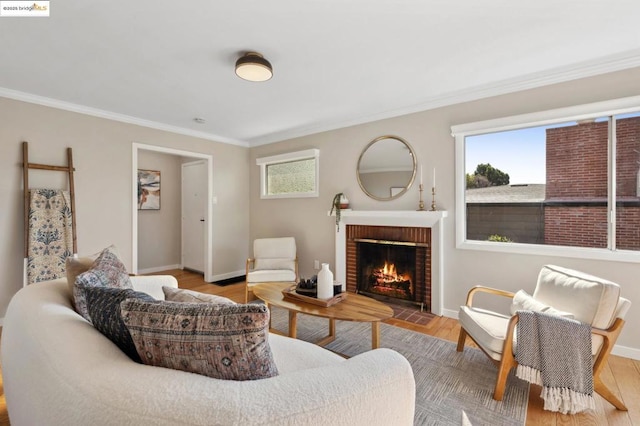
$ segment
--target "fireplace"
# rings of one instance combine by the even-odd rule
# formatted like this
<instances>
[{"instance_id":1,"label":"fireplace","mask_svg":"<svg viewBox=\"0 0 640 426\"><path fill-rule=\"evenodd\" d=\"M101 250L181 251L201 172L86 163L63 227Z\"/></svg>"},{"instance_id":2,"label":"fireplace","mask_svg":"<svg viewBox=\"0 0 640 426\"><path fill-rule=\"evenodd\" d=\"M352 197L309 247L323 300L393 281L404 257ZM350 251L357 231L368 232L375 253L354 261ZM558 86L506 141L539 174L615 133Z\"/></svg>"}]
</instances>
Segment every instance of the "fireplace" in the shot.
<instances>
[{"instance_id":1,"label":"fireplace","mask_svg":"<svg viewBox=\"0 0 640 426\"><path fill-rule=\"evenodd\" d=\"M430 228L347 225L347 290L358 292L377 299L418 305L430 312L431 277L430 270Z\"/></svg>"},{"instance_id":2,"label":"fireplace","mask_svg":"<svg viewBox=\"0 0 640 426\"><path fill-rule=\"evenodd\" d=\"M356 239L357 246L357 291L364 294L384 296L399 299L406 301L415 302L417 294L416 289L416 254L417 244L410 242L400 242L380 240Z\"/></svg>"},{"instance_id":3,"label":"fireplace","mask_svg":"<svg viewBox=\"0 0 640 426\"><path fill-rule=\"evenodd\" d=\"M448 215L447 211L434 211L388 210L384 211L350 210L346 209L341 212L340 226L335 227L335 251L336 255L335 266L335 279L347 285L347 291L357 292L356 243L355 238L395 241L412 241L418 243L428 244L427 253L420 262L416 262L416 274L424 273L425 277L424 295L416 295L416 302L422 300L430 312L436 315L446 314L443 304L444 262L443 250L444 240L444 220ZM383 236L372 234L368 231L387 228Z\"/></svg>"}]
</instances>

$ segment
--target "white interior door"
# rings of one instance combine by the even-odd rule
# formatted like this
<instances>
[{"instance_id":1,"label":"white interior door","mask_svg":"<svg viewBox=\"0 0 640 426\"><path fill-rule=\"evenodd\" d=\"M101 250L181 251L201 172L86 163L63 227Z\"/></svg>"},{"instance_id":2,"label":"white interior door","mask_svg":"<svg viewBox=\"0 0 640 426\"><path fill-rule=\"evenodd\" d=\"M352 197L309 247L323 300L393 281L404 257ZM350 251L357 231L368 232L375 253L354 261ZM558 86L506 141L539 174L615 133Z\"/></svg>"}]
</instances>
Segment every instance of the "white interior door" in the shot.
<instances>
[{"instance_id":1,"label":"white interior door","mask_svg":"<svg viewBox=\"0 0 640 426\"><path fill-rule=\"evenodd\" d=\"M182 164L182 264L184 268L204 273L205 269L205 235L206 229L207 177L207 161L197 161Z\"/></svg>"}]
</instances>

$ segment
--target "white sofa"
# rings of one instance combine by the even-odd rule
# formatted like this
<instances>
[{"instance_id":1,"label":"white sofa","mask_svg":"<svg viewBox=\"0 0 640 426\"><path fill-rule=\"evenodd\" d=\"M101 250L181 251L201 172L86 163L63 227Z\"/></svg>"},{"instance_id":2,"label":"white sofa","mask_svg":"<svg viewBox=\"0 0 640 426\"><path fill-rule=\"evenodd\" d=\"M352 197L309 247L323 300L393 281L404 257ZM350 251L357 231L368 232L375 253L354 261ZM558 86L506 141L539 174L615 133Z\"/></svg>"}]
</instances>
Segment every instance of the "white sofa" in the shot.
<instances>
[{"instance_id":1,"label":"white sofa","mask_svg":"<svg viewBox=\"0 0 640 426\"><path fill-rule=\"evenodd\" d=\"M72 308L66 279L34 284L20 290L11 301L4 320L1 347L2 370L8 411L12 426L53 425L283 425L412 425L415 405L415 383L410 365L403 356L389 349L378 349L347 359L307 342L270 334L269 341L279 373L276 377L252 381L225 381L185 372L135 363ZM134 289L146 292L158 299L163 299L162 285L178 286L171 276L132 277Z\"/></svg>"}]
</instances>

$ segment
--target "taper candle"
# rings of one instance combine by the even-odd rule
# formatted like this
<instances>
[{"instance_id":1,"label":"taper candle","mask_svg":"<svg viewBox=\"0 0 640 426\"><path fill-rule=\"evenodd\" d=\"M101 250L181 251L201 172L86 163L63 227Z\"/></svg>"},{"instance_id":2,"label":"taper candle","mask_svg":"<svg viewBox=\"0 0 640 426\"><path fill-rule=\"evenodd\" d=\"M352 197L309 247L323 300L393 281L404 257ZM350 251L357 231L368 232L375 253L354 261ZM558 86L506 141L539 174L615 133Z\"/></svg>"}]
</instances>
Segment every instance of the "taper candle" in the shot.
<instances>
[{"instance_id":1,"label":"taper candle","mask_svg":"<svg viewBox=\"0 0 640 426\"><path fill-rule=\"evenodd\" d=\"M436 170L434 167L433 172L433 186L435 189L436 185Z\"/></svg>"},{"instance_id":2,"label":"taper candle","mask_svg":"<svg viewBox=\"0 0 640 426\"><path fill-rule=\"evenodd\" d=\"M424 184L423 183L423 180L422 165L420 167L420 185Z\"/></svg>"}]
</instances>

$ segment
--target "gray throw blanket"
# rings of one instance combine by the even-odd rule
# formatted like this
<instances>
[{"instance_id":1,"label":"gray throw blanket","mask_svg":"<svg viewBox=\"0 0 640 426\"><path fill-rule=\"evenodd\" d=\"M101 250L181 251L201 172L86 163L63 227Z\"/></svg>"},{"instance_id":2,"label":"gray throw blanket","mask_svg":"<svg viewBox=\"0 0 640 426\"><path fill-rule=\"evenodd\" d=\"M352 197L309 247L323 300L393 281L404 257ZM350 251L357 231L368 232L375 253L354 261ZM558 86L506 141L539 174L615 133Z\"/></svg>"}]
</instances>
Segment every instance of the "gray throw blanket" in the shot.
<instances>
[{"instance_id":1,"label":"gray throw blanket","mask_svg":"<svg viewBox=\"0 0 640 426\"><path fill-rule=\"evenodd\" d=\"M515 357L518 364L516 375L523 380L542 386L541 396L544 400L544 409L565 414L573 414L596 407L593 396L593 375L590 325L574 320L539 312L527 311L518 311L519 319L517 326L517 345Z\"/></svg>"}]
</instances>

